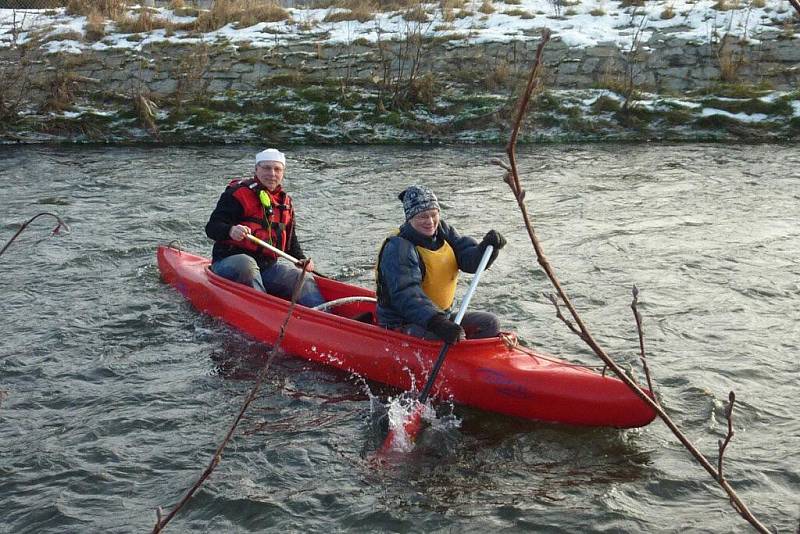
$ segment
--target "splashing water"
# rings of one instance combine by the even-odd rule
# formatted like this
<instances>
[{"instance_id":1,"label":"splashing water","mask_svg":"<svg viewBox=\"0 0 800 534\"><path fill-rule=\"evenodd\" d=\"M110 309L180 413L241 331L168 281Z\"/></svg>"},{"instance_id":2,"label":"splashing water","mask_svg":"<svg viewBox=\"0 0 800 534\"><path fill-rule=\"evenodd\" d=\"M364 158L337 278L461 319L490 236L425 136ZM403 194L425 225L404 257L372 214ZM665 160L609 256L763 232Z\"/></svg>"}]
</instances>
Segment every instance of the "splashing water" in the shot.
<instances>
[{"instance_id":1,"label":"splashing water","mask_svg":"<svg viewBox=\"0 0 800 534\"><path fill-rule=\"evenodd\" d=\"M388 433L386 440L383 445L382 452L401 453L407 453L413 451L420 437L419 431L423 421L428 424L429 431L425 433L427 442L431 436L440 436L436 440L461 426L461 420L449 412L439 417L429 401L423 405L414 398L407 395L402 395L395 398L389 397L387 405Z\"/></svg>"},{"instance_id":2,"label":"splashing water","mask_svg":"<svg viewBox=\"0 0 800 534\"><path fill-rule=\"evenodd\" d=\"M388 414L389 434L392 438L389 444L388 450L398 452L410 452L413 450L416 436L409 436L407 424L414 417L420 417L424 420L429 422L435 419L436 415L429 403L422 405L415 399L404 396L394 398L390 397L388 400Z\"/></svg>"}]
</instances>

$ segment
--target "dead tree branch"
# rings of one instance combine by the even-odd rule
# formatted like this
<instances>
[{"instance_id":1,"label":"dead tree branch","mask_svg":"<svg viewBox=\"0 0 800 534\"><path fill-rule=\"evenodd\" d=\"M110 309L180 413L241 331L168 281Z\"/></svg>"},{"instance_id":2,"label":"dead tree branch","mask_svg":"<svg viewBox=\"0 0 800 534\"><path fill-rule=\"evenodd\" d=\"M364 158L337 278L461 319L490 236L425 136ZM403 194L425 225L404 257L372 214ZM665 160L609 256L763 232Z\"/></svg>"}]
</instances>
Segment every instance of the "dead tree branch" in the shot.
<instances>
[{"instance_id":1,"label":"dead tree branch","mask_svg":"<svg viewBox=\"0 0 800 534\"><path fill-rule=\"evenodd\" d=\"M573 333L582 338L582 333L573 325L571 321L564 316L558 303L556 296L551 293L544 294L547 299L548 298L555 308L557 318L561 320Z\"/></svg>"},{"instance_id":2,"label":"dead tree branch","mask_svg":"<svg viewBox=\"0 0 800 534\"><path fill-rule=\"evenodd\" d=\"M63 228L65 234L70 232L69 226L56 214L49 212L41 212L24 222L14 235L0 250L0 255L2 255L11 244L33 221L42 216L49 216L54 217L57 221L57 226L52 231L51 235L58 235Z\"/></svg>"},{"instance_id":3,"label":"dead tree branch","mask_svg":"<svg viewBox=\"0 0 800 534\"><path fill-rule=\"evenodd\" d=\"M732 413L735 400L735 395L732 390L729 394L729 403L726 409L725 413L727 421L728 429L725 439L718 442L719 453L718 462L718 472L719 480L724 480L723 469L723 457L727 446L733 437L734 436L734 432L732 424Z\"/></svg>"},{"instance_id":4,"label":"dead tree branch","mask_svg":"<svg viewBox=\"0 0 800 534\"><path fill-rule=\"evenodd\" d=\"M651 393L643 391L605 351L596 341L563 288L545 254L538 238L524 202L525 192L521 184L516 157L516 146L520 131L533 93L540 86L539 77L541 67L543 50L550 37L549 29L544 30L525 91L520 97L513 129L506 150L509 160L500 166L507 170L504 178L515 197L539 264L548 277L581 333L580 336L595 353L640 399L651 407L670 429L677 438L702 466L719 484L728 495L735 510L757 530L765 534L770 532L750 511L726 480L721 478L717 470L710 462L689 440L665 412L651 397Z\"/></svg>"},{"instance_id":5,"label":"dead tree branch","mask_svg":"<svg viewBox=\"0 0 800 534\"><path fill-rule=\"evenodd\" d=\"M205 481L212 473L221 460L223 451L233 435L238 425L243 418L246 411L257 395L273 360L278 352L281 343L285 335L288 323L294 310L309 265L308 260L303 260L302 272L297 281L293 290L291 302L275 343L272 348L264 366L259 372L254 385L245 399L243 404L223 440L219 445L206 468L195 483L167 516L163 516L161 507L156 508L157 522L153 529L152 534L159 534L178 512L186 504Z\"/></svg>"},{"instance_id":6,"label":"dead tree branch","mask_svg":"<svg viewBox=\"0 0 800 534\"><path fill-rule=\"evenodd\" d=\"M639 292L638 288L634 284L632 291L633 295L633 299L631 304L631 308L633 312L637 328L640 350L640 356L648 387L648 388L652 393L654 391L644 349L644 339L641 315L638 310L638 296Z\"/></svg>"}]
</instances>

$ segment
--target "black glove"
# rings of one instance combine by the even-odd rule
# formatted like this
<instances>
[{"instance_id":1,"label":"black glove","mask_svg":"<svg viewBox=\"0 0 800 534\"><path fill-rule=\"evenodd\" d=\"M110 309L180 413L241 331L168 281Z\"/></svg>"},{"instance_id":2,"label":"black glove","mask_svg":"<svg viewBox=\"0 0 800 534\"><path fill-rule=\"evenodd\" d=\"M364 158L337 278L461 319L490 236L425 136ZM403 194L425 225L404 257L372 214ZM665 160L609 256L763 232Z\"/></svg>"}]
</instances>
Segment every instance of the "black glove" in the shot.
<instances>
[{"instance_id":1,"label":"black glove","mask_svg":"<svg viewBox=\"0 0 800 534\"><path fill-rule=\"evenodd\" d=\"M459 325L447 319L444 314L436 314L427 322L427 329L435 334L444 341L449 344L453 344L466 337L463 328Z\"/></svg>"},{"instance_id":2,"label":"black glove","mask_svg":"<svg viewBox=\"0 0 800 534\"><path fill-rule=\"evenodd\" d=\"M490 230L484 237L480 244L481 249L483 253L488 245L490 245L494 248L487 264L487 269L492 265L498 256L499 250L505 246L506 242L505 238L500 233L495 230Z\"/></svg>"},{"instance_id":3,"label":"black glove","mask_svg":"<svg viewBox=\"0 0 800 534\"><path fill-rule=\"evenodd\" d=\"M485 246L489 245L493 246L495 250L499 250L503 248L506 243L506 239L497 231L492 229L485 235L481 243L481 244L485 249Z\"/></svg>"}]
</instances>

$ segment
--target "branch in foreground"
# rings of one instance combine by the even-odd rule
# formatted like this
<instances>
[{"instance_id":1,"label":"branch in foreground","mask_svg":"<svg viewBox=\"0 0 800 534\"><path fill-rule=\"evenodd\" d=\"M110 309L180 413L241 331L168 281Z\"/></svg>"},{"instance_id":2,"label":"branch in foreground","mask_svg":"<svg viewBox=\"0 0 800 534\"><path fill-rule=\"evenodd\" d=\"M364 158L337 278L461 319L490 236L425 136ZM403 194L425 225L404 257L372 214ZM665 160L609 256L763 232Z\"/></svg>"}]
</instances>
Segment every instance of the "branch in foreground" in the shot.
<instances>
[{"instance_id":1,"label":"branch in foreground","mask_svg":"<svg viewBox=\"0 0 800 534\"><path fill-rule=\"evenodd\" d=\"M727 421L728 429L725 439L718 442L719 453L718 462L718 476L721 481L724 478L723 471L723 457L727 446L734 435L734 431L732 425L732 413L735 400L735 395L732 390L729 394L729 403L725 413Z\"/></svg>"},{"instance_id":2,"label":"branch in foreground","mask_svg":"<svg viewBox=\"0 0 800 534\"><path fill-rule=\"evenodd\" d=\"M572 332L583 339L582 334L563 314L559 305L556 297L551 293L544 294L547 299L548 298L555 308L557 318L561 320Z\"/></svg>"},{"instance_id":3,"label":"branch in foreground","mask_svg":"<svg viewBox=\"0 0 800 534\"><path fill-rule=\"evenodd\" d=\"M57 226L52 231L51 235L58 235L63 228L65 234L70 232L69 226L56 214L49 212L41 212L26 221L21 226L11 239L0 250L0 256L4 253L11 244L33 221L42 216L51 216L57 220Z\"/></svg>"},{"instance_id":4,"label":"branch in foreground","mask_svg":"<svg viewBox=\"0 0 800 534\"><path fill-rule=\"evenodd\" d=\"M647 363L644 346L644 338L641 315L638 310L638 296L639 292L638 288L634 285L632 291L633 295L633 299L631 304L631 308L633 312L637 328L640 350L640 356L648 387L651 392L654 393L654 389L652 383L648 365ZM657 400L654 395L654 400Z\"/></svg>"},{"instance_id":5,"label":"branch in foreground","mask_svg":"<svg viewBox=\"0 0 800 534\"><path fill-rule=\"evenodd\" d=\"M164 517L161 507L156 508L157 522L153 529L152 534L160 533L183 506L191 499L194 494L212 473L221 460L222 454L249 406L255 398L285 335L286 329L295 307L309 264L308 260L303 260L302 271L294 287L290 304L287 314L281 326L278 337L272 348L264 366L259 372L253 387L247 396L240 410L221 443L216 450L205 470L194 484L168 515Z\"/></svg>"},{"instance_id":6,"label":"branch in foreground","mask_svg":"<svg viewBox=\"0 0 800 534\"><path fill-rule=\"evenodd\" d=\"M543 50L550 37L550 31L545 29L538 47L525 92L520 96L515 123L506 150L509 160L500 166L507 170L504 179L509 185L515 197L538 261L554 287L558 295L570 313L576 326L580 330L582 338L598 357L638 396L652 408L678 439L703 467L719 484L728 495L735 510L758 531L766 534L770 532L750 511L734 490L709 461L688 439L660 406L629 377L625 373L613 359L597 343L564 290L545 254L532 224L524 202L524 190L521 185L516 158L516 145L520 130L529 105L532 94L540 87L539 76L541 68Z\"/></svg>"}]
</instances>

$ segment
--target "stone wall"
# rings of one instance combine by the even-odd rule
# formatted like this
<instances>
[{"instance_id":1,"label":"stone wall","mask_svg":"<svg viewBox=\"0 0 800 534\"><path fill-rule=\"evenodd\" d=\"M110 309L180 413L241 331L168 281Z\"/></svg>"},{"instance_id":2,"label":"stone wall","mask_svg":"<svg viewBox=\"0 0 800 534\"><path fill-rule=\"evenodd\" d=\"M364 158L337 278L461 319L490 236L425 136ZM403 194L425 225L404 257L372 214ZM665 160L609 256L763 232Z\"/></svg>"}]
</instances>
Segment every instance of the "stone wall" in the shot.
<instances>
[{"instance_id":1,"label":"stone wall","mask_svg":"<svg viewBox=\"0 0 800 534\"><path fill-rule=\"evenodd\" d=\"M202 92L207 94L257 90L291 81L295 84L340 79L355 83L380 81L385 71L378 48L365 42L330 47L299 39L294 42L267 48L234 47L228 44L152 44L137 50L109 49L78 54L47 54L27 52L23 62L18 51L0 48L0 74L10 95L9 76L27 76L23 97L33 99L51 90L52 80L67 73L78 83L112 93L127 94L145 92L157 97ZM707 88L723 81L759 84L778 90L794 90L800 86L800 39L782 39L778 34L757 44L743 44L732 39L715 44L693 42L663 34L655 34L632 55L610 42L587 48L570 47L558 37L553 38L545 52L547 84L549 88L568 89L619 85L630 79L640 88L661 93L678 93ZM538 40L533 34L530 39L503 43L468 44L458 40L428 42L422 58L422 72L432 72L440 82L458 82L468 89L484 90L501 69L507 78L524 75L532 62ZM396 56L390 73L399 69Z\"/></svg>"}]
</instances>

